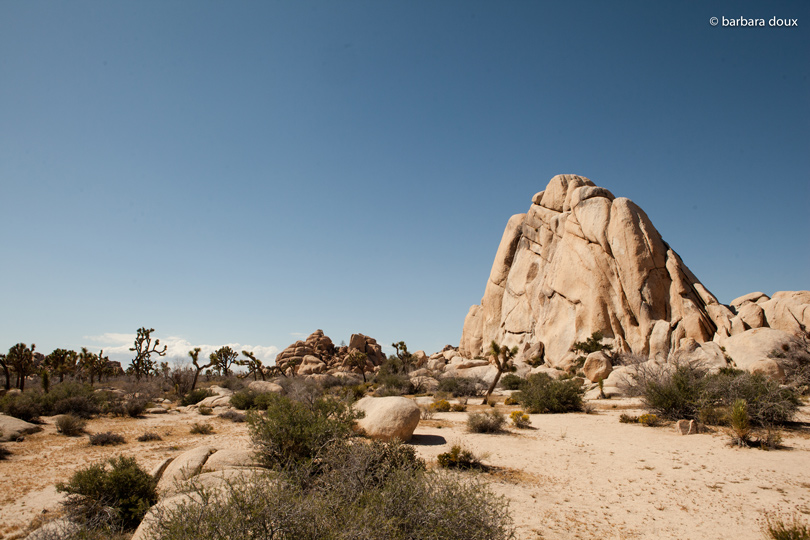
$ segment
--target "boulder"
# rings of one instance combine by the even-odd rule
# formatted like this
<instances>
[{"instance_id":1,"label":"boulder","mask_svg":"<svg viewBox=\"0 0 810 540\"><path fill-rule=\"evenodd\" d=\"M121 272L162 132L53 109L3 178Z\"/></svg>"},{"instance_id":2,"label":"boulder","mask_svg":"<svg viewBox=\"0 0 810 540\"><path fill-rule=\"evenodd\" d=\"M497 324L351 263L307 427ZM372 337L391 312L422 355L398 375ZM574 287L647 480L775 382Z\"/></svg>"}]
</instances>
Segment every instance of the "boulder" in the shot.
<instances>
[{"instance_id":1,"label":"boulder","mask_svg":"<svg viewBox=\"0 0 810 540\"><path fill-rule=\"evenodd\" d=\"M588 354L583 367L583 371L586 377L592 382L597 383L600 381L605 379L612 371L612 363L610 358L603 351L599 351Z\"/></svg>"},{"instance_id":2,"label":"boulder","mask_svg":"<svg viewBox=\"0 0 810 540\"><path fill-rule=\"evenodd\" d=\"M202 471L207 472L220 471L228 469L241 468L248 468L258 466L254 451L244 448L226 448L219 449L208 457L203 466Z\"/></svg>"},{"instance_id":3,"label":"boulder","mask_svg":"<svg viewBox=\"0 0 810 540\"><path fill-rule=\"evenodd\" d=\"M711 341L718 328L706 309L719 304L662 238L644 211L628 199L614 196L608 190L595 186L589 179L574 175L559 175L552 178L542 195L535 196L528 212L510 217L498 247L481 303L471 308L465 320L459 351L466 359L481 356L491 341L510 347L519 346L519 352L542 343L545 362L552 367L567 367L576 359L569 352L575 341L583 341L596 331L601 331L617 352L631 352L648 356L652 352L665 360L683 338L691 338L699 342Z\"/></svg>"},{"instance_id":4,"label":"boulder","mask_svg":"<svg viewBox=\"0 0 810 540\"><path fill-rule=\"evenodd\" d=\"M752 373L756 374L757 373L764 375L780 383L784 382L785 376L785 371L779 364L777 361L771 358L765 358L763 359L759 359L748 366L748 370Z\"/></svg>"},{"instance_id":5,"label":"boulder","mask_svg":"<svg viewBox=\"0 0 810 540\"><path fill-rule=\"evenodd\" d=\"M199 474L210 455L216 452L216 448L208 446L200 446L187 451L181 454L169 463L163 472L157 486L158 491L162 493L175 493L180 483L195 475Z\"/></svg>"},{"instance_id":6,"label":"boulder","mask_svg":"<svg viewBox=\"0 0 810 540\"><path fill-rule=\"evenodd\" d=\"M0 442L14 441L22 436L42 431L42 428L36 425L11 416L0 413Z\"/></svg>"},{"instance_id":7,"label":"boulder","mask_svg":"<svg viewBox=\"0 0 810 540\"><path fill-rule=\"evenodd\" d=\"M259 393L277 393L281 394L285 392L282 387L278 384L273 382L267 381L253 381L248 384L248 389L254 392Z\"/></svg>"},{"instance_id":8,"label":"boulder","mask_svg":"<svg viewBox=\"0 0 810 540\"><path fill-rule=\"evenodd\" d=\"M363 412L365 416L357 421L357 427L370 437L375 439L386 440L397 439L406 442L410 440L420 420L420 409L412 400L402 397L364 397L354 404L355 410Z\"/></svg>"},{"instance_id":9,"label":"boulder","mask_svg":"<svg viewBox=\"0 0 810 540\"><path fill-rule=\"evenodd\" d=\"M72 538L79 532L80 526L76 523L66 518L60 518L48 522L43 525L25 537L25 540L48 540L66 538Z\"/></svg>"},{"instance_id":10,"label":"boulder","mask_svg":"<svg viewBox=\"0 0 810 540\"><path fill-rule=\"evenodd\" d=\"M795 345L795 337L787 332L771 328L756 328L732 336L723 341L727 353L739 369L748 370L758 362L772 358L778 361L778 355Z\"/></svg>"}]
</instances>

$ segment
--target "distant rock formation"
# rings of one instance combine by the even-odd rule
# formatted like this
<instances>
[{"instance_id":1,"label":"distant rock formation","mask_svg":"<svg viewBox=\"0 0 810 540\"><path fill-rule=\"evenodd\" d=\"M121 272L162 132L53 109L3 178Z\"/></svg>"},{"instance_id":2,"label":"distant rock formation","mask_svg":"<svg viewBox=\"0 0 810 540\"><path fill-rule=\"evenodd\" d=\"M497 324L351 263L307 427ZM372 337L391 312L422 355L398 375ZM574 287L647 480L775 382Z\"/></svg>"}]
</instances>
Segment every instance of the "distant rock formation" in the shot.
<instances>
[{"instance_id":1,"label":"distant rock formation","mask_svg":"<svg viewBox=\"0 0 810 540\"><path fill-rule=\"evenodd\" d=\"M279 353L276 358L276 365L287 375L295 374L306 375L339 372L352 372L359 373L371 371L386 359L381 347L374 339L362 334L352 334L348 346L336 347L328 336L325 336L323 331L319 329L314 332L303 341L297 341ZM352 351L358 351L367 355L366 365L364 369L349 364L349 356Z\"/></svg>"},{"instance_id":2,"label":"distant rock formation","mask_svg":"<svg viewBox=\"0 0 810 540\"><path fill-rule=\"evenodd\" d=\"M481 304L471 308L465 320L460 346L461 355L470 358L482 355L492 340L510 347L519 346L519 359L543 350L547 364L563 367L573 361L572 345L599 330L614 344L614 350L648 355L667 354L686 338L701 342L711 340L718 328L707 310L708 306L719 305L717 299L704 287L663 239L642 209L626 198L616 197L606 189L594 185L589 179L574 175L558 175L551 179L546 189L534 196L528 213L515 215L509 220L494 261Z\"/></svg>"}]
</instances>

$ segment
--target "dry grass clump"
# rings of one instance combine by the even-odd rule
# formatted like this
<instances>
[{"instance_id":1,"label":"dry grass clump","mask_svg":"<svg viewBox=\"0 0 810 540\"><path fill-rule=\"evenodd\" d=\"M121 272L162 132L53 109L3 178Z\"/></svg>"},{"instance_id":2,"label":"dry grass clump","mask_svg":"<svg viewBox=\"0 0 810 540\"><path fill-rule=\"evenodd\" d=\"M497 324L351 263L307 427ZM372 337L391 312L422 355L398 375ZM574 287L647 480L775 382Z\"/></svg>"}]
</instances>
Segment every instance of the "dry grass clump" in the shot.
<instances>
[{"instance_id":1,"label":"dry grass clump","mask_svg":"<svg viewBox=\"0 0 810 540\"><path fill-rule=\"evenodd\" d=\"M84 433L86 424L86 421L78 416L71 414L65 414L56 418L54 422L58 433L67 436L78 436Z\"/></svg>"},{"instance_id":2,"label":"dry grass clump","mask_svg":"<svg viewBox=\"0 0 810 540\"><path fill-rule=\"evenodd\" d=\"M125 444L126 442L125 438L118 434L110 432L101 432L89 436L90 444L96 446L107 446Z\"/></svg>"},{"instance_id":3,"label":"dry grass clump","mask_svg":"<svg viewBox=\"0 0 810 540\"><path fill-rule=\"evenodd\" d=\"M193 434L208 435L214 433L214 429L210 424L204 423L193 423L189 433Z\"/></svg>"},{"instance_id":4,"label":"dry grass clump","mask_svg":"<svg viewBox=\"0 0 810 540\"><path fill-rule=\"evenodd\" d=\"M467 426L470 432L475 433L496 433L501 432L506 421L503 414L496 410L479 413L472 413L468 415Z\"/></svg>"},{"instance_id":5,"label":"dry grass clump","mask_svg":"<svg viewBox=\"0 0 810 540\"><path fill-rule=\"evenodd\" d=\"M162 437L158 434L153 432L146 432L135 439L139 442L161 441Z\"/></svg>"},{"instance_id":6,"label":"dry grass clump","mask_svg":"<svg viewBox=\"0 0 810 540\"><path fill-rule=\"evenodd\" d=\"M246 415L242 413L236 411L230 410L219 414L218 417L227 420L229 420L235 423L244 423L246 420Z\"/></svg>"},{"instance_id":7,"label":"dry grass clump","mask_svg":"<svg viewBox=\"0 0 810 540\"><path fill-rule=\"evenodd\" d=\"M790 519L779 516L767 516L763 532L766 538L774 540L810 540L810 526L802 522L797 515L793 515Z\"/></svg>"}]
</instances>

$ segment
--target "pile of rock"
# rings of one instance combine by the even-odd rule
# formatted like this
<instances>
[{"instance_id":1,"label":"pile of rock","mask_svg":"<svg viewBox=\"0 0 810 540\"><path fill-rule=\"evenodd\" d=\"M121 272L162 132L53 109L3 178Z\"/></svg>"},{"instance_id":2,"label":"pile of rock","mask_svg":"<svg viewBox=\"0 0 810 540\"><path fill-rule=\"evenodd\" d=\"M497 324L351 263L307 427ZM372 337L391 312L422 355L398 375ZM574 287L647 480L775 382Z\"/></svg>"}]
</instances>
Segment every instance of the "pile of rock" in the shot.
<instances>
[{"instance_id":1,"label":"pile of rock","mask_svg":"<svg viewBox=\"0 0 810 540\"><path fill-rule=\"evenodd\" d=\"M280 352L276 358L276 364L286 376L294 375L334 374L338 372L352 372L360 374L364 372L372 371L386 359L381 347L373 338L360 334L352 334L348 346L336 347L330 338L320 329L314 332L303 341L297 341ZM351 356L354 351L366 354L366 361L365 366L359 366L354 363Z\"/></svg>"}]
</instances>

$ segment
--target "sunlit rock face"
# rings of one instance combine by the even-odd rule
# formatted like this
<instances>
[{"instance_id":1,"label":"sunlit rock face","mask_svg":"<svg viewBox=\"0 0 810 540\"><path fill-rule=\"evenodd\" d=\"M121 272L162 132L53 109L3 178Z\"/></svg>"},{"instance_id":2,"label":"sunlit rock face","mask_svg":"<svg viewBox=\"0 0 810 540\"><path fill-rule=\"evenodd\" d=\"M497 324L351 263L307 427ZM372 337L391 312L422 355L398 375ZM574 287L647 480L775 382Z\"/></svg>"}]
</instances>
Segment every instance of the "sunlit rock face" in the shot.
<instances>
[{"instance_id":1,"label":"sunlit rock face","mask_svg":"<svg viewBox=\"0 0 810 540\"><path fill-rule=\"evenodd\" d=\"M631 352L666 359L682 340L692 337L697 343L711 340L718 329L709 307L717 306L715 318L726 321L729 314L702 285L660 235L644 211L627 198L617 197L586 178L574 175L559 175L552 178L545 190L535 195L527 213L513 216L509 219L496 255L481 304L471 308L465 320L459 352L469 358L484 355L491 340L510 347L517 345L523 360L541 349L549 366L565 367L575 359L570 347L577 341L583 341L595 331L601 331L617 352Z\"/></svg>"}]
</instances>

